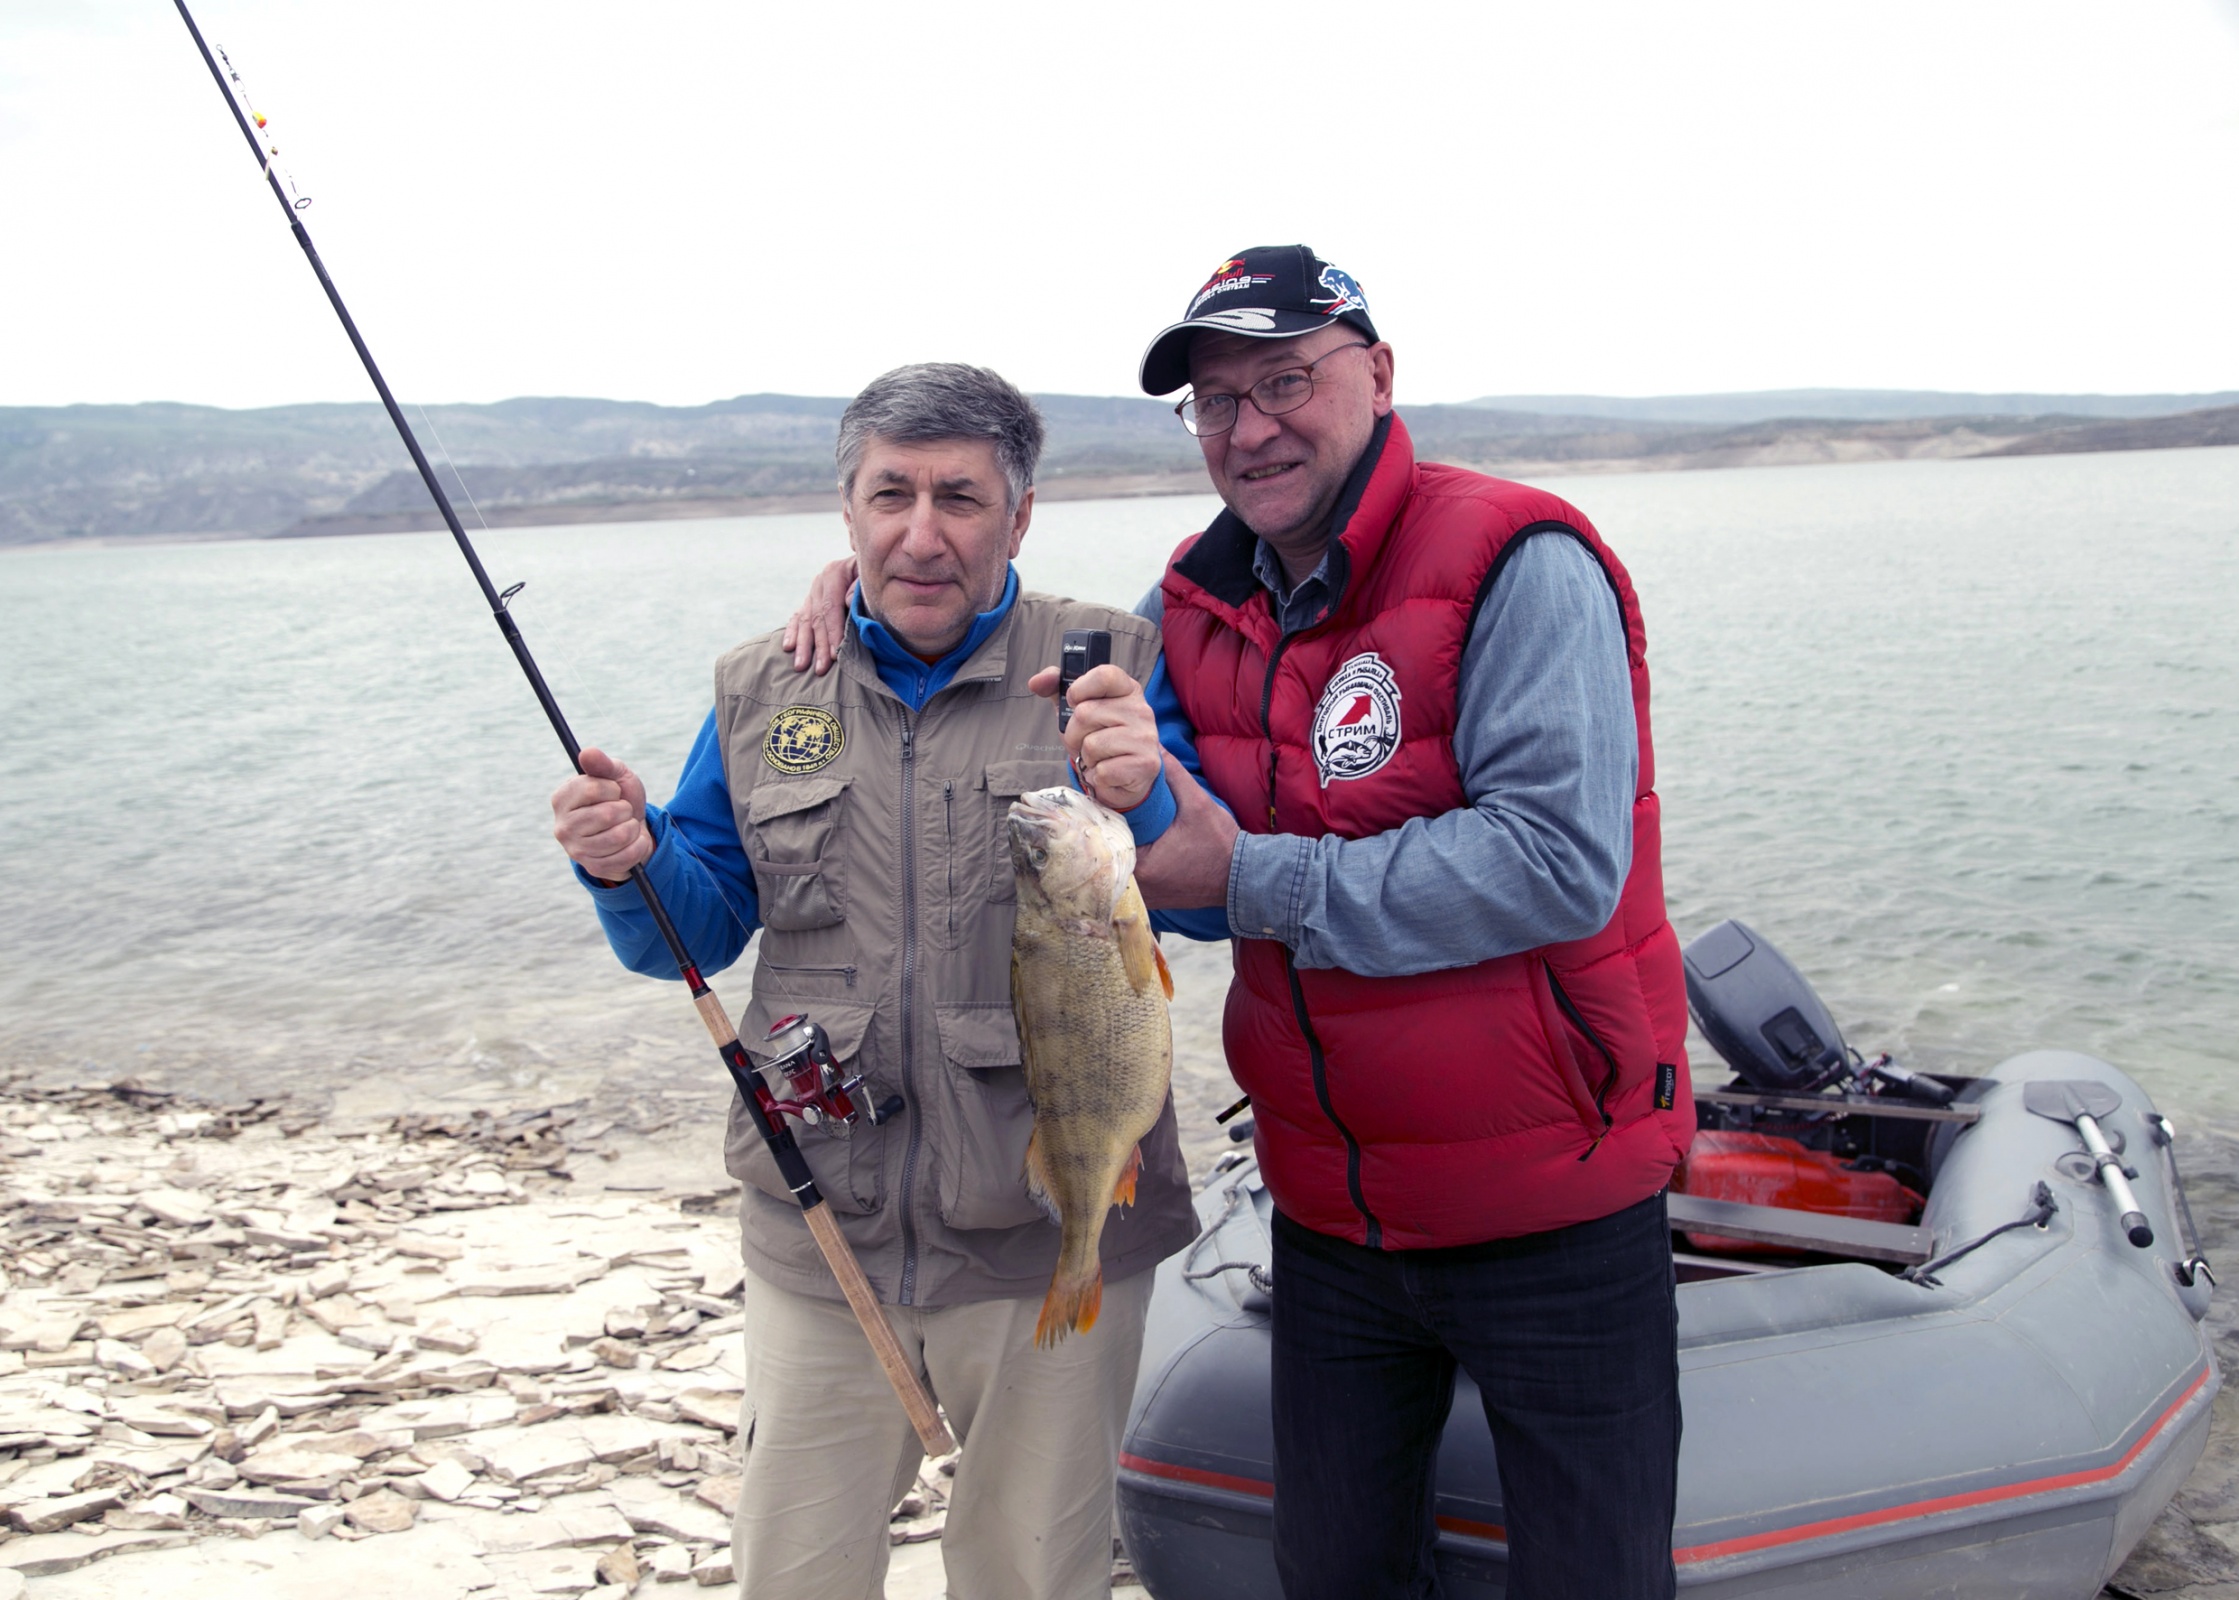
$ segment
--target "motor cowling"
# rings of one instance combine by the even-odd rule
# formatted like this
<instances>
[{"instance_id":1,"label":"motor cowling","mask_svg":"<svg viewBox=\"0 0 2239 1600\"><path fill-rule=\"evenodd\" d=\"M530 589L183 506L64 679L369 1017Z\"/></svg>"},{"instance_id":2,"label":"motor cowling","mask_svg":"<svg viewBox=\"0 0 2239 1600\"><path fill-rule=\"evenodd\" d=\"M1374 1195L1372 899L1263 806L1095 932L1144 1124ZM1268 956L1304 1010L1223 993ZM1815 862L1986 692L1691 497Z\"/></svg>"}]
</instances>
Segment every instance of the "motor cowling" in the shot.
<instances>
[{"instance_id":1,"label":"motor cowling","mask_svg":"<svg viewBox=\"0 0 2239 1600\"><path fill-rule=\"evenodd\" d=\"M1772 945L1739 920L1729 919L1704 932L1683 950L1683 966L1688 1006L1698 1029L1717 1052L1751 1087L1770 1093L1810 1091L1846 1073L1848 1049L1833 1018L1801 973Z\"/></svg>"}]
</instances>

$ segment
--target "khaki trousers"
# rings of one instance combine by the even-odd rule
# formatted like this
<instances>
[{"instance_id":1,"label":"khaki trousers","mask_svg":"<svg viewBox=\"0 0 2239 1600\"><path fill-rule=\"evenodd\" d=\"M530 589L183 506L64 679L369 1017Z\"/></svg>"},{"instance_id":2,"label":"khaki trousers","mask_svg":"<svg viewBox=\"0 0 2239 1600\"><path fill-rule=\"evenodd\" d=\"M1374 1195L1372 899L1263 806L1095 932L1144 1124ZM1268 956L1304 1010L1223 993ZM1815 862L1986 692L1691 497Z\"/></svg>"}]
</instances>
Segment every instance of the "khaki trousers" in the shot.
<instances>
[{"instance_id":1,"label":"khaki trousers","mask_svg":"<svg viewBox=\"0 0 2239 1600\"><path fill-rule=\"evenodd\" d=\"M961 1446L941 1544L951 1600L1105 1600L1109 1595L1112 1508L1117 1457L1136 1375L1154 1273L1146 1271L1107 1285L1095 1328L1044 1351L1033 1346L1040 1297L975 1303L934 1310L886 1308L904 1350L915 1359ZM888 1563L888 1516L923 1464L921 1448L847 1305L781 1290L749 1272L744 1285L746 1376L739 1437L744 1469L732 1547L742 1595L754 1600L881 1600Z\"/></svg>"}]
</instances>

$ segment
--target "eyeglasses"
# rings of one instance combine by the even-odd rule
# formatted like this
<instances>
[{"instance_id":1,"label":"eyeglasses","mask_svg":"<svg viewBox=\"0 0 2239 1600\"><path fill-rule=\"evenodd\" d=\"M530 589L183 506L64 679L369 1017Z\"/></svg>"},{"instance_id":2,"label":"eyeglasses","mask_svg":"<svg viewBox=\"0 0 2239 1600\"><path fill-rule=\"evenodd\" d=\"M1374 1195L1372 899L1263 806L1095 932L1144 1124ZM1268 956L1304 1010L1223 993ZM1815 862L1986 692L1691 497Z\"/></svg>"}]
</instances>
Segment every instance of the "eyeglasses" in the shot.
<instances>
[{"instance_id":1,"label":"eyeglasses","mask_svg":"<svg viewBox=\"0 0 2239 1600\"><path fill-rule=\"evenodd\" d=\"M1340 345L1310 364L1273 373L1251 386L1247 395L1256 409L1267 418L1294 412L1307 404L1314 394L1316 368L1339 353L1356 348L1371 348L1366 341ZM1242 395L1219 393L1189 395L1175 406L1175 412L1191 435L1199 437L1216 436L1232 429L1239 417Z\"/></svg>"}]
</instances>

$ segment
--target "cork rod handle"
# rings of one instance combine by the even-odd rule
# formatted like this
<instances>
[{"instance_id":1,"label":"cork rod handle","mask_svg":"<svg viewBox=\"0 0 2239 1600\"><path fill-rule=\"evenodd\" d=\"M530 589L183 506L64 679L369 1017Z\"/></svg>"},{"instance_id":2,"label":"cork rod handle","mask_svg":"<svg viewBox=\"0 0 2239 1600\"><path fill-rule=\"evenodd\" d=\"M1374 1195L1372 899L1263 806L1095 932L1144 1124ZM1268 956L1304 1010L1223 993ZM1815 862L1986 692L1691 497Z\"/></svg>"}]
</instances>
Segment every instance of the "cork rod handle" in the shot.
<instances>
[{"instance_id":1,"label":"cork rod handle","mask_svg":"<svg viewBox=\"0 0 2239 1600\"><path fill-rule=\"evenodd\" d=\"M820 1204L803 1212L808 1225L864 1330L874 1354L902 1404L927 1456L943 1456L956 1449L955 1443L903 1349L828 1204Z\"/></svg>"},{"instance_id":2,"label":"cork rod handle","mask_svg":"<svg viewBox=\"0 0 2239 1600\"><path fill-rule=\"evenodd\" d=\"M804 1208L803 1216L863 1330L875 1356L929 1456L947 1455L957 1447L900 1342L827 1202ZM735 1044L738 1036L726 1012L712 992L703 992L694 999L703 1021L719 1048Z\"/></svg>"}]
</instances>

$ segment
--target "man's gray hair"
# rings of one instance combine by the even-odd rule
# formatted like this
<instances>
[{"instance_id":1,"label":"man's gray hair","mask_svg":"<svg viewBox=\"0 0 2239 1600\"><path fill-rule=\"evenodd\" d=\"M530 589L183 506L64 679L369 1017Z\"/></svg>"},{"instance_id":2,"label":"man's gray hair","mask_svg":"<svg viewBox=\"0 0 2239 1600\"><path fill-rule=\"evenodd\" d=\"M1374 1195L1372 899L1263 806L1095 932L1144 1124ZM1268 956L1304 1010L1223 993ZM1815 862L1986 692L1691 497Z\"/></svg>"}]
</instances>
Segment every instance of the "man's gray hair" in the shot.
<instances>
[{"instance_id":1,"label":"man's gray hair","mask_svg":"<svg viewBox=\"0 0 2239 1600\"><path fill-rule=\"evenodd\" d=\"M991 441L1008 490L1008 510L1014 511L1033 484L1045 434L1042 418L1030 399L993 370L957 363L920 363L897 368L872 381L849 404L840 421L835 454L842 495L851 495L866 445L874 437L898 444L964 439Z\"/></svg>"}]
</instances>

